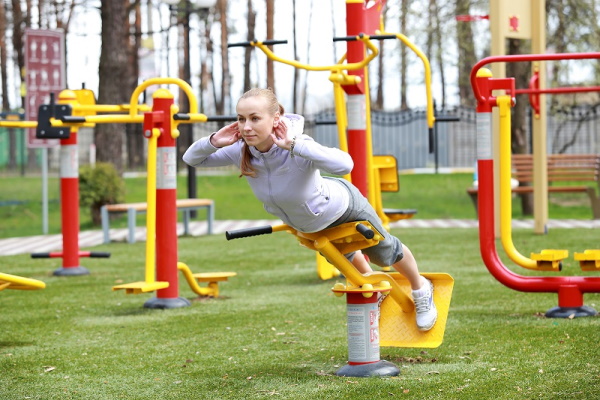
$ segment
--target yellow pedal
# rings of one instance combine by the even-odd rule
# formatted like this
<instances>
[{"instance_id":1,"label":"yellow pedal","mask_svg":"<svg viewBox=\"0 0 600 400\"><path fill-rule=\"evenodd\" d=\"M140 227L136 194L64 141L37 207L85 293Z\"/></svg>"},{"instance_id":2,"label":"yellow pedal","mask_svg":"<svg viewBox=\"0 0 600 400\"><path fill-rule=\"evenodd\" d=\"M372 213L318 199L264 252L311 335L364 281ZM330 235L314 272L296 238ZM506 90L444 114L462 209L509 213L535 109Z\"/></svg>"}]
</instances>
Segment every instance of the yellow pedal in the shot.
<instances>
[{"instance_id":1,"label":"yellow pedal","mask_svg":"<svg viewBox=\"0 0 600 400\"><path fill-rule=\"evenodd\" d=\"M558 249L545 249L538 253L531 253L531 259L537 261L537 270L548 271L562 271L562 260L568 258L569 254L568 250Z\"/></svg>"},{"instance_id":2,"label":"yellow pedal","mask_svg":"<svg viewBox=\"0 0 600 400\"><path fill-rule=\"evenodd\" d=\"M423 275L433 283L434 289L434 300L438 313L437 322L431 330L426 332L419 331L416 325L415 311L405 314L389 294L381 304L380 315L380 345L388 347L427 348L434 348L440 346L443 340L451 299L454 281L450 275L445 273L424 273ZM405 293L412 298L410 284L400 273L389 273Z\"/></svg>"},{"instance_id":3,"label":"yellow pedal","mask_svg":"<svg viewBox=\"0 0 600 400\"><path fill-rule=\"evenodd\" d=\"M124 289L126 292L126 294L137 294L151 292L161 289L167 288L169 286L169 282L156 282L148 283L144 281L140 281L131 283L113 286L112 290L114 291Z\"/></svg>"},{"instance_id":4,"label":"yellow pedal","mask_svg":"<svg viewBox=\"0 0 600 400\"><path fill-rule=\"evenodd\" d=\"M574 253L574 259L580 262L580 268L584 271L600 271L600 250L596 249L586 250L582 253Z\"/></svg>"}]
</instances>

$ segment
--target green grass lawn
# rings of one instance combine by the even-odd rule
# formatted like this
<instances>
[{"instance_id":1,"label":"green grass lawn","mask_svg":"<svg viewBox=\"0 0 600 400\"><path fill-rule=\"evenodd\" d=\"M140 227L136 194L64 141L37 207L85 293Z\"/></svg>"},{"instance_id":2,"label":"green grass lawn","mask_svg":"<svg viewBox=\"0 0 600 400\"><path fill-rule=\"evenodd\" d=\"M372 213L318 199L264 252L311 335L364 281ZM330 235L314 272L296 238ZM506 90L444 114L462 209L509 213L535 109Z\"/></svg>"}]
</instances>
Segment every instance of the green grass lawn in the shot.
<instances>
[{"instance_id":1,"label":"green grass lawn","mask_svg":"<svg viewBox=\"0 0 600 400\"><path fill-rule=\"evenodd\" d=\"M383 193L384 208L418 209L417 218L427 219L442 218L475 219L476 214L472 203L465 189L471 185L472 174L461 173L457 174L418 174L400 175L400 192ZM38 235L42 233L41 179L37 177L0 177L0 222L0 238ZM272 219L273 217L264 211L261 204L255 199L246 181L233 174L227 175L201 175L197 177L198 197L215 199L216 219ZM549 217L559 219L565 218L592 219L592 213L587 196L579 194L552 194L550 198ZM60 233L59 179L51 178L49 184L49 233ZM146 178L126 178L125 183L127 202L145 201ZM81 230L100 229L92 224L89 210L81 208L80 213L80 222ZM178 197L183 198L187 196L187 180L183 176L178 179ZM522 218L520 203L517 198L513 203L513 218ZM114 228L127 226L126 215L110 223ZM140 215L138 225L142 225L144 217Z\"/></svg>"},{"instance_id":2,"label":"green grass lawn","mask_svg":"<svg viewBox=\"0 0 600 400\"><path fill-rule=\"evenodd\" d=\"M82 259L82 264L90 270L91 275L66 278L50 276L60 260L31 260L28 255L1 257L2 272L45 280L47 289L36 291L0 291L0 399L338 399L592 399L600 397L600 348L598 344L599 318L547 319L542 314L558 303L556 294L515 292L501 285L487 272L479 254L476 229L406 229L393 231L412 249L423 271L449 273L456 279L443 345L434 349L382 348L381 357L398 365L402 373L396 378L347 378L335 376L335 371L347 362L345 299L335 297L330 290L335 281L321 281L316 277L314 252L300 247L292 236L282 233L227 242L223 235L179 239L179 258L195 272L234 271L239 275L220 285L222 297L215 299L197 298L180 276L180 296L190 299L191 307L153 311L142 306L153 294L131 295L110 289L115 284L143 280L144 244L114 243L93 248L113 254L109 259ZM576 251L597 246L597 238L584 229L554 229L546 236L535 235L528 230L515 230L515 245L525 254L544 248L566 248ZM585 303L600 309L600 294L585 294ZM568 261L560 275L581 274L572 261ZM513 271L527 276L534 273L509 265Z\"/></svg>"}]
</instances>

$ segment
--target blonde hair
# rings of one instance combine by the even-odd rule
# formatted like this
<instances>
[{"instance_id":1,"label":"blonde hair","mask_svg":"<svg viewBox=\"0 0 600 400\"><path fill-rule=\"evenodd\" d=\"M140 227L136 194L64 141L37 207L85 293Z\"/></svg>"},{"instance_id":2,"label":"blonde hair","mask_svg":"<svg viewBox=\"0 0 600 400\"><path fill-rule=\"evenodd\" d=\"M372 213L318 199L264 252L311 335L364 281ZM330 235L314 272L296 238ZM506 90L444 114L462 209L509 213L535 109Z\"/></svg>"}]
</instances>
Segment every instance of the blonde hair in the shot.
<instances>
[{"instance_id":1,"label":"blonde hair","mask_svg":"<svg viewBox=\"0 0 600 400\"><path fill-rule=\"evenodd\" d=\"M273 116L278 113L283 116L284 112L284 107L279 102L272 89L253 88L243 94L238 101L238 103L243 99L259 96L263 97L267 102L267 111ZM241 175L239 176L247 176L256 177L256 172L251 163L252 155L248 146L244 141L242 151L242 157L240 165Z\"/></svg>"}]
</instances>

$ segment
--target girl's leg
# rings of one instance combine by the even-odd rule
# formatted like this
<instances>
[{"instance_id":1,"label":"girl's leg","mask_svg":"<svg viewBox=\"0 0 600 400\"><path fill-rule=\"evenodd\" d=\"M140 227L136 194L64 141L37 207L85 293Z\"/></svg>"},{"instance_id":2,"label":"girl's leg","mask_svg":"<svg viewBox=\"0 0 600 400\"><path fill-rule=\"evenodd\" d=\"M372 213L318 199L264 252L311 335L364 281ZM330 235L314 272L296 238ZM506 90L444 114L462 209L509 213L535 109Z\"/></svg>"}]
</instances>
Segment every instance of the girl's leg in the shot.
<instances>
[{"instance_id":1,"label":"girl's leg","mask_svg":"<svg viewBox=\"0 0 600 400\"><path fill-rule=\"evenodd\" d=\"M428 280L420 275L418 269L416 261L410 249L403 245L404 258L393 265L396 270L406 277L410 283L412 291L412 296L415 304L416 312L416 320L418 329L422 331L428 331L433 327L437 319L437 312L433 298L433 286Z\"/></svg>"},{"instance_id":2,"label":"girl's leg","mask_svg":"<svg viewBox=\"0 0 600 400\"><path fill-rule=\"evenodd\" d=\"M372 269L369 263L366 259L363 253L359 250L355 252L355 254L352 263L357 270L362 274L372 272Z\"/></svg>"},{"instance_id":3,"label":"girl's leg","mask_svg":"<svg viewBox=\"0 0 600 400\"><path fill-rule=\"evenodd\" d=\"M410 284L412 290L417 290L421 288L427 281L420 275L418 268L417 263L412 253L408 247L402 244L403 248L404 257L399 261L392 266L405 277L406 277Z\"/></svg>"}]
</instances>

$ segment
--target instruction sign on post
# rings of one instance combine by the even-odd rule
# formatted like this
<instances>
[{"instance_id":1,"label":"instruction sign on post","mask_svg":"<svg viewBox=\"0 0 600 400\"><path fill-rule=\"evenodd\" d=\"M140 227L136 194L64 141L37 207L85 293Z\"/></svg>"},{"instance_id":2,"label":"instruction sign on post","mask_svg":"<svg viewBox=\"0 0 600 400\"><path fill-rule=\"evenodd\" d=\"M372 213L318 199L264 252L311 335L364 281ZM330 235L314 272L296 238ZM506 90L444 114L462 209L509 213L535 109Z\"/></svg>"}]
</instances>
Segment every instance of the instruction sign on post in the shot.
<instances>
[{"instance_id":1,"label":"instruction sign on post","mask_svg":"<svg viewBox=\"0 0 600 400\"><path fill-rule=\"evenodd\" d=\"M39 105L50 103L50 93L55 93L57 98L59 92L65 88L65 63L64 32L57 30L48 30L26 29L25 34L25 119L32 121L37 120ZM59 146L59 140L36 139L35 129L28 129L28 148L41 148Z\"/></svg>"}]
</instances>

